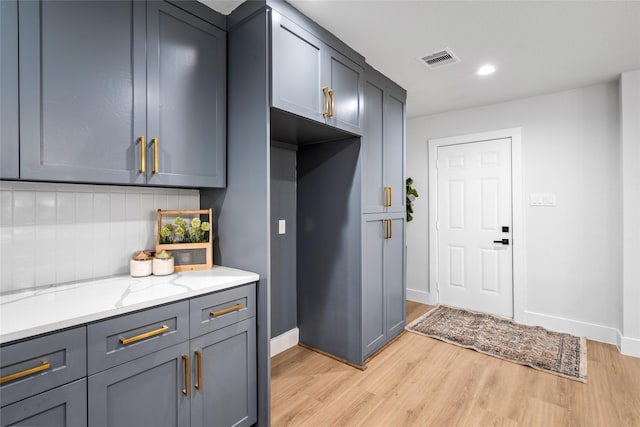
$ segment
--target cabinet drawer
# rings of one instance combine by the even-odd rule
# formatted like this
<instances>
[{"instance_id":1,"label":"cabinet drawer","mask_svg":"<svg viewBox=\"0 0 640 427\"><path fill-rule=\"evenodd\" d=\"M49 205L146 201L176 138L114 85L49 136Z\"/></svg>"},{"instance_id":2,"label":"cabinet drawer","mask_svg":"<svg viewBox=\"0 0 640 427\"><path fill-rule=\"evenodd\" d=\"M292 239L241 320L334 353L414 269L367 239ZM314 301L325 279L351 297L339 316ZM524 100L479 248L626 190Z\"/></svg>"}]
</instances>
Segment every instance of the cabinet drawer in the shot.
<instances>
[{"instance_id":1,"label":"cabinet drawer","mask_svg":"<svg viewBox=\"0 0 640 427\"><path fill-rule=\"evenodd\" d=\"M190 306L188 301L180 302L110 319L87 326L87 362L88 373L92 374L129 361L181 342L187 341L189 337L188 311Z\"/></svg>"},{"instance_id":2,"label":"cabinet drawer","mask_svg":"<svg viewBox=\"0 0 640 427\"><path fill-rule=\"evenodd\" d=\"M255 283L215 293L192 299L190 309L190 327L191 337L199 336L209 332L232 324L256 315L256 298Z\"/></svg>"},{"instance_id":3,"label":"cabinet drawer","mask_svg":"<svg viewBox=\"0 0 640 427\"><path fill-rule=\"evenodd\" d=\"M0 348L0 375L3 381L0 385L0 406L4 406L78 379L86 375L86 327L80 327L13 344Z\"/></svg>"}]
</instances>

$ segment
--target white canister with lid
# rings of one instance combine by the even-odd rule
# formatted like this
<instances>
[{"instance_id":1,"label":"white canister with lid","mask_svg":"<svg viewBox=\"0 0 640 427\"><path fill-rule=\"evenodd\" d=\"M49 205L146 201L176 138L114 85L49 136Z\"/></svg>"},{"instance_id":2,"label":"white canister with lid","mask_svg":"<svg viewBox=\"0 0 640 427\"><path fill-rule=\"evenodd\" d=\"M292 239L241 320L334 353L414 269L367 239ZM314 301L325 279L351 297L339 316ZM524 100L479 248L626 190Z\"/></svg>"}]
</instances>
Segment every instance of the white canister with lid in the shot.
<instances>
[{"instance_id":1,"label":"white canister with lid","mask_svg":"<svg viewBox=\"0 0 640 427\"><path fill-rule=\"evenodd\" d=\"M141 277L148 276L152 274L152 256L147 252L141 250L133 255L130 260L130 275L133 277Z\"/></svg>"},{"instance_id":2,"label":"white canister with lid","mask_svg":"<svg viewBox=\"0 0 640 427\"><path fill-rule=\"evenodd\" d=\"M162 250L161 252L157 253L153 259L153 275L168 275L174 273L174 258L172 254L166 250Z\"/></svg>"}]
</instances>

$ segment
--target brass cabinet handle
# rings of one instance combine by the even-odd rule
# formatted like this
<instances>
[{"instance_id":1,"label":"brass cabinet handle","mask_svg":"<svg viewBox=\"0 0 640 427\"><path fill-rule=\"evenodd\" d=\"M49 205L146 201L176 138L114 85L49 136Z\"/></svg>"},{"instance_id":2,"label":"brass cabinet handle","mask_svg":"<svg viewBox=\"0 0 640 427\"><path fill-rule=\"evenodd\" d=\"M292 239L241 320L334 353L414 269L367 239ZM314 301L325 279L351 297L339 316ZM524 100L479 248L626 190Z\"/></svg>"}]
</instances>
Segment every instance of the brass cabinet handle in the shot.
<instances>
[{"instance_id":1,"label":"brass cabinet handle","mask_svg":"<svg viewBox=\"0 0 640 427\"><path fill-rule=\"evenodd\" d=\"M389 230L388 235L389 237L387 238L391 239L392 237L392 221L390 218L388 221L388 228Z\"/></svg>"},{"instance_id":2,"label":"brass cabinet handle","mask_svg":"<svg viewBox=\"0 0 640 427\"><path fill-rule=\"evenodd\" d=\"M195 385L194 385L197 390L201 390L202 388L202 380L201 367L201 363L202 355L200 351L195 351L196 362L197 368L197 376Z\"/></svg>"},{"instance_id":3,"label":"brass cabinet handle","mask_svg":"<svg viewBox=\"0 0 640 427\"><path fill-rule=\"evenodd\" d=\"M210 314L211 316L216 317L230 312L239 310L243 308L244 308L244 304L240 303L238 303L233 306L223 309L216 311L211 311Z\"/></svg>"},{"instance_id":4,"label":"brass cabinet handle","mask_svg":"<svg viewBox=\"0 0 640 427\"><path fill-rule=\"evenodd\" d=\"M152 141L154 148L154 167L152 171L153 175L159 173L158 160L158 138L153 138Z\"/></svg>"},{"instance_id":5,"label":"brass cabinet handle","mask_svg":"<svg viewBox=\"0 0 640 427\"><path fill-rule=\"evenodd\" d=\"M38 366L31 368L12 374L5 376L0 378L0 384L10 381L14 380L30 375L46 370L50 368L50 363L45 360Z\"/></svg>"},{"instance_id":6,"label":"brass cabinet handle","mask_svg":"<svg viewBox=\"0 0 640 427\"><path fill-rule=\"evenodd\" d=\"M334 91L333 89L329 89L328 92L329 96L331 99L331 108L329 113L329 117L333 117L335 114L335 100Z\"/></svg>"},{"instance_id":7,"label":"brass cabinet handle","mask_svg":"<svg viewBox=\"0 0 640 427\"><path fill-rule=\"evenodd\" d=\"M389 191L390 187L385 186L384 189L384 197L385 195L384 205L382 206L386 207L390 206L390 202Z\"/></svg>"},{"instance_id":8,"label":"brass cabinet handle","mask_svg":"<svg viewBox=\"0 0 640 427\"><path fill-rule=\"evenodd\" d=\"M324 97L324 101L323 103L324 107L322 113L323 117L329 114L329 91L328 87L324 86L322 89Z\"/></svg>"},{"instance_id":9,"label":"brass cabinet handle","mask_svg":"<svg viewBox=\"0 0 640 427\"><path fill-rule=\"evenodd\" d=\"M159 328L133 337L128 338L120 337L120 341L123 345L127 345L141 340L147 338L159 335L169 330L169 325L163 325Z\"/></svg>"},{"instance_id":10,"label":"brass cabinet handle","mask_svg":"<svg viewBox=\"0 0 640 427\"><path fill-rule=\"evenodd\" d=\"M388 199L388 206L391 207L392 205L392 187L388 187L389 198Z\"/></svg>"},{"instance_id":11,"label":"brass cabinet handle","mask_svg":"<svg viewBox=\"0 0 640 427\"><path fill-rule=\"evenodd\" d=\"M190 385L189 364L189 357L186 355L182 355L182 359L184 362L184 367L185 387L182 391L182 392L185 396L189 396Z\"/></svg>"},{"instance_id":12,"label":"brass cabinet handle","mask_svg":"<svg viewBox=\"0 0 640 427\"><path fill-rule=\"evenodd\" d=\"M140 143L141 159L139 173L145 173L146 169L146 164L145 155L146 149L145 142L145 138L146 137L142 136L139 139Z\"/></svg>"}]
</instances>

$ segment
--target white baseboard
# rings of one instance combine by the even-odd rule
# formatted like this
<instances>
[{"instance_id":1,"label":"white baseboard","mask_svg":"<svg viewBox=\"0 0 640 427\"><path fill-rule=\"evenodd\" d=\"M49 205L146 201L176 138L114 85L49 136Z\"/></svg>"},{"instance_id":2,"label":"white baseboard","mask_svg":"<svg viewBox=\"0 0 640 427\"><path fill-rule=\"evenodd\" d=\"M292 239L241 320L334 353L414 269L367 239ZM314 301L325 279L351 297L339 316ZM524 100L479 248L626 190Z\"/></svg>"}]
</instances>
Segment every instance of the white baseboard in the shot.
<instances>
[{"instance_id":1,"label":"white baseboard","mask_svg":"<svg viewBox=\"0 0 640 427\"><path fill-rule=\"evenodd\" d=\"M574 335L587 337L588 339L615 345L618 345L618 336L619 332L617 328L613 328L595 324L554 316L529 311L525 311L518 321L529 325L534 325L541 326L550 330L566 333Z\"/></svg>"},{"instance_id":2,"label":"white baseboard","mask_svg":"<svg viewBox=\"0 0 640 427\"><path fill-rule=\"evenodd\" d=\"M294 347L298 345L299 339L299 328L295 328L271 339L270 344L270 358L290 348Z\"/></svg>"},{"instance_id":3,"label":"white baseboard","mask_svg":"<svg viewBox=\"0 0 640 427\"><path fill-rule=\"evenodd\" d=\"M623 336L619 330L617 332L617 346L619 350L622 354L636 357L640 357L640 339L632 338Z\"/></svg>"},{"instance_id":4,"label":"white baseboard","mask_svg":"<svg viewBox=\"0 0 640 427\"><path fill-rule=\"evenodd\" d=\"M436 305L437 303L435 296L425 291L406 288L406 299L411 301L418 302L423 304Z\"/></svg>"}]
</instances>

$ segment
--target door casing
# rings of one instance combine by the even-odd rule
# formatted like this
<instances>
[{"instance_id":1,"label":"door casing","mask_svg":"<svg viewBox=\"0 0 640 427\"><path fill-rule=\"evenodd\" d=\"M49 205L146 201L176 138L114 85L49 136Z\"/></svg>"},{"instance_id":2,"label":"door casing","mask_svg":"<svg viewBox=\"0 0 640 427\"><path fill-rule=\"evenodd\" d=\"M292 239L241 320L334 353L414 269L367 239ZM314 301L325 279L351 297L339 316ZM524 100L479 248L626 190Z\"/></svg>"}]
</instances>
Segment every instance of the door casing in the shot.
<instances>
[{"instance_id":1,"label":"door casing","mask_svg":"<svg viewBox=\"0 0 640 427\"><path fill-rule=\"evenodd\" d=\"M437 281L438 273L438 254L436 220L437 216L437 171L436 167L438 147L506 138L511 138L512 188L512 239L513 261L513 307L514 321L523 321L525 306L525 265L522 178L521 128L510 128L500 130L449 137L428 140L429 208L429 293L436 296L435 301L439 302Z\"/></svg>"}]
</instances>

